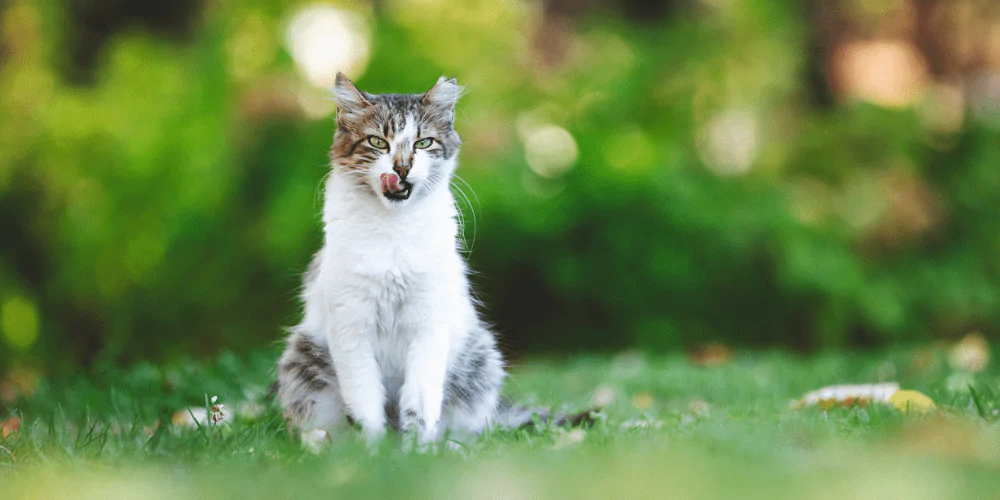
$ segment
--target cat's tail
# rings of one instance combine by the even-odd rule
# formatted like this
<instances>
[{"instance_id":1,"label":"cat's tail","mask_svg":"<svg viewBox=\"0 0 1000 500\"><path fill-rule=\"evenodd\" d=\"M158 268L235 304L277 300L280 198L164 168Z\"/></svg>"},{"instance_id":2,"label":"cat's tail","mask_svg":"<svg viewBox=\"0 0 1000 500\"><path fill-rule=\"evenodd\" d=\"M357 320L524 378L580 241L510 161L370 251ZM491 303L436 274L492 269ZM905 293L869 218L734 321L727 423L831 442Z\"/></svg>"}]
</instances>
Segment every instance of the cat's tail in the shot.
<instances>
[{"instance_id":1,"label":"cat's tail","mask_svg":"<svg viewBox=\"0 0 1000 500\"><path fill-rule=\"evenodd\" d=\"M553 412L548 408L517 405L505 398L501 398L497 410L494 424L501 428L516 429L533 429L537 423L548 424L560 427L568 425L572 427L589 426L596 421L600 408L595 407L579 413L571 413Z\"/></svg>"}]
</instances>

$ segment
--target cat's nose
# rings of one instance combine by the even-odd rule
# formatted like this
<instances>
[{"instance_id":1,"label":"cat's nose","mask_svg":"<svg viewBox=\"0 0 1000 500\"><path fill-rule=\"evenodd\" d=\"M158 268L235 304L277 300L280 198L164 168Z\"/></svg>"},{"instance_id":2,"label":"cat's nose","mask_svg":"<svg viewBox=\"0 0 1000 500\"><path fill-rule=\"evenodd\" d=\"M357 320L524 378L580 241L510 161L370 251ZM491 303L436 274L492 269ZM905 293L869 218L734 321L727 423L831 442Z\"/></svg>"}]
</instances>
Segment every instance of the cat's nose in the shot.
<instances>
[{"instance_id":1,"label":"cat's nose","mask_svg":"<svg viewBox=\"0 0 1000 500\"><path fill-rule=\"evenodd\" d=\"M394 163L393 169L400 177L400 178L405 180L406 177L411 168L411 162L398 161Z\"/></svg>"}]
</instances>

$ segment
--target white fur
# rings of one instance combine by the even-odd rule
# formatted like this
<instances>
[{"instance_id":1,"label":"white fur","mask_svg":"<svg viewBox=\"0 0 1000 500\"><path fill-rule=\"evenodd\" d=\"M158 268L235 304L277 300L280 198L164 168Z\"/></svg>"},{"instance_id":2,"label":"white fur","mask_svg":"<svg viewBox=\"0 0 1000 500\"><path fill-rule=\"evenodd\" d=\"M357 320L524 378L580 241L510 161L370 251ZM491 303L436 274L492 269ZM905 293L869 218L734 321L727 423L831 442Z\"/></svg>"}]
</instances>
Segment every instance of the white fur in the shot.
<instances>
[{"instance_id":1,"label":"white fur","mask_svg":"<svg viewBox=\"0 0 1000 500\"><path fill-rule=\"evenodd\" d=\"M418 150L409 177L417 188L431 190L403 201L391 201L382 196L378 175L391 172L391 151L368 172L367 186L358 184L356 176L335 167L327 182L323 215L325 242L317 277L304 289L305 317L300 331L314 333L317 344L329 346L339 382L340 398L370 441L384 435L386 425L385 404L388 398L398 398L400 414L412 408L424 423L416 429L421 442L437 439L442 431L441 418L445 373L455 347L463 345L466 336L479 322L470 294L465 263L458 252L455 204L446 181L425 187L429 158ZM416 128L410 123L392 140L392 149L413 143ZM488 415L478 415L464 426L482 429L487 423Z\"/></svg>"}]
</instances>

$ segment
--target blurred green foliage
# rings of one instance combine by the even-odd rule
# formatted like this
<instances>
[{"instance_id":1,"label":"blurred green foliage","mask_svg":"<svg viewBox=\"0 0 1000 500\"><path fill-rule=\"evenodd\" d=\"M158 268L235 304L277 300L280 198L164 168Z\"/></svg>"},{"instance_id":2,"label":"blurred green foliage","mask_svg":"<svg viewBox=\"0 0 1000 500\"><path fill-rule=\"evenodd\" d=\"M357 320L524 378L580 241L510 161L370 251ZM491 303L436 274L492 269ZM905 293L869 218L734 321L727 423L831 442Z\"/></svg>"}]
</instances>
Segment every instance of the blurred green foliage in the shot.
<instances>
[{"instance_id":1,"label":"blurred green foliage","mask_svg":"<svg viewBox=\"0 0 1000 500\"><path fill-rule=\"evenodd\" d=\"M353 60L358 86L372 92L423 92L441 73L457 77L467 88L456 125L465 142L457 181L477 287L509 350L620 348L670 349L714 339L747 345L774 344L805 348L933 339L979 329L992 336L1000 322L1000 216L1000 133L995 115L963 116L961 128L934 130L933 95L905 106L882 106L845 99L823 104L808 83L810 24L795 3L745 0L683 13L656 25L637 26L608 15L584 16L572 25L550 25L537 4L462 0L453 2L384 2L375 7L342 6L363 24L353 35L369 44L370 60ZM64 76L68 12L53 1L10 2L3 14L0 102L0 364L27 363L53 371L79 364L130 362L266 345L297 319L298 276L320 243L320 187L334 126L327 95L298 72L284 29L303 4L257 1L211 3L199 11L188 39L179 42L140 30L119 30L102 49L92 83L72 84Z\"/></svg>"}]
</instances>

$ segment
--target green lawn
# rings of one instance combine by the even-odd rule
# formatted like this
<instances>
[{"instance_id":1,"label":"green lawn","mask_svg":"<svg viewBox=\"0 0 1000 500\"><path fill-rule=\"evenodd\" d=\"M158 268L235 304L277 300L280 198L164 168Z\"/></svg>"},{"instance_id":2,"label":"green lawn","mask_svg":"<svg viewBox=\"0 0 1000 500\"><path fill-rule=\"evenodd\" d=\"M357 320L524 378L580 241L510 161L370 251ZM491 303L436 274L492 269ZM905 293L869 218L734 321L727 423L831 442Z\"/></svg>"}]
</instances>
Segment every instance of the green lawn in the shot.
<instances>
[{"instance_id":1,"label":"green lawn","mask_svg":"<svg viewBox=\"0 0 1000 500\"><path fill-rule=\"evenodd\" d=\"M740 353L721 367L698 366L681 355L662 357L632 354L529 361L513 368L507 394L518 400L577 409L587 407L597 391L605 398L614 396L594 426L583 431L554 428L491 433L461 451L406 453L393 441L370 453L352 435L339 439L314 456L285 429L279 413L264 397L275 352L243 359L227 354L209 366L188 363L169 368L139 366L127 372L108 371L91 378L39 383L32 395L8 404L0 418L19 416L21 427L0 441L0 498L345 498L368 497L468 498L618 498L622 497L747 498L997 498L1000 494L1000 432L997 422L998 380L994 367L975 375L952 372L944 352L925 349L876 354L829 354L803 358L777 353ZM792 409L790 402L804 393L831 384L886 381L898 381L904 389L918 390L936 400L940 411L922 414L881 406ZM236 415L231 423L201 428L171 424L175 412L190 405L202 406L213 395ZM241 414L255 408L247 402L257 402L258 416Z\"/></svg>"}]
</instances>

